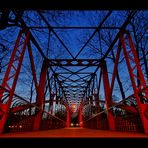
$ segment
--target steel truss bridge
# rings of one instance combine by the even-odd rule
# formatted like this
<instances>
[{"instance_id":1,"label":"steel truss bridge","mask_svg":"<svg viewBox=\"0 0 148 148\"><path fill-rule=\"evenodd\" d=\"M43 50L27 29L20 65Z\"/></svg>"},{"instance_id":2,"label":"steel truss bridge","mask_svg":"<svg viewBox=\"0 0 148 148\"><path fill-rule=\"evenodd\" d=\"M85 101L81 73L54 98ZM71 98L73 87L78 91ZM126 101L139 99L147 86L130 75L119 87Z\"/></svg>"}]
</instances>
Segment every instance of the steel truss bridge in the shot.
<instances>
[{"instance_id":1,"label":"steel truss bridge","mask_svg":"<svg viewBox=\"0 0 148 148\"><path fill-rule=\"evenodd\" d=\"M43 52L41 47L31 31L32 27L27 26L25 22L21 16L19 11L14 11L15 16L17 17L21 27L15 42L15 44L11 54L4 77L0 86L0 132L2 135L5 133L33 131L37 131L63 128L72 126L71 116L76 109L77 117L77 125L82 128L101 130L120 131L143 133L148 134L148 88L140 64L132 37L130 33L126 28L130 21L137 12L132 10L122 25L118 27L103 27L104 23L113 12L109 11L100 24L96 27L92 27L95 31L92 35L80 50L76 56L74 56L57 34L55 29L90 29L91 27L52 27L44 16L41 11L36 11L46 25L44 28L48 28L57 38L72 58L66 59L49 59ZM91 40L98 30L102 29L114 29L118 30L117 34L105 54L99 59L82 59L78 58L85 47ZM117 74L118 65L121 54L121 51L123 53L130 80L132 85L130 86L134 93L122 100L117 102L112 101L113 97L112 93L114 88L115 81ZM17 81L21 73L21 69L24 58L25 52L29 53L27 55L30 61L30 67L32 72L33 82L35 87L36 95L33 102L30 101L15 93L15 89L17 86ZM118 44L112 73L109 77L108 68L106 62L106 58L115 44ZM33 46L35 46L43 59L42 65L40 68L40 72L39 81L37 78L36 69L34 61L33 50ZM104 100L100 100L100 86L102 82L105 96ZM65 70L62 72L56 72L53 67L58 67ZM69 67L79 67L80 69L76 71L71 70ZM83 71L89 67L96 67L91 71ZM141 82L137 86L137 78ZM59 112L56 112L55 106L57 106ZM100 72L99 76L95 73ZM49 75L51 71L53 75ZM73 76L77 76L76 80Z\"/></svg>"}]
</instances>

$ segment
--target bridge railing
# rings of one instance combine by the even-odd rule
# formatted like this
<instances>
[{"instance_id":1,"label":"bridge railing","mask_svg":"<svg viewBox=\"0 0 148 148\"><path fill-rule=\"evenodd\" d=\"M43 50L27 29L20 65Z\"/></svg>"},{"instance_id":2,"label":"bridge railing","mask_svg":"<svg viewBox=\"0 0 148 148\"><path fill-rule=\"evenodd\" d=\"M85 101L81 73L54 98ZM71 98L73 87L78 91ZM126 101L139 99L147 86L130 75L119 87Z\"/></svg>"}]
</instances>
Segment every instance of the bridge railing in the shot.
<instances>
[{"instance_id":1,"label":"bridge railing","mask_svg":"<svg viewBox=\"0 0 148 148\"><path fill-rule=\"evenodd\" d=\"M85 108L83 111L83 127L87 128L98 129L106 130L108 129L107 116L106 112L107 111L103 110L103 106L101 107L96 107L92 105L87 104L86 103ZM100 112L97 111L99 110Z\"/></svg>"},{"instance_id":2,"label":"bridge railing","mask_svg":"<svg viewBox=\"0 0 148 148\"><path fill-rule=\"evenodd\" d=\"M42 110L42 117L40 126L40 130L54 129L58 128L62 128L66 126L66 122L64 121L64 117L58 117L42 109L35 104L37 103L31 103L27 100L15 94L13 96L11 107L9 110L5 126L4 131L5 132L18 132L33 131L34 127L34 122L35 118L38 114L38 111ZM7 98L9 95L9 91L6 89L4 89L3 98L2 96L1 104L3 104L7 103Z\"/></svg>"},{"instance_id":3,"label":"bridge railing","mask_svg":"<svg viewBox=\"0 0 148 148\"><path fill-rule=\"evenodd\" d=\"M107 114L103 111L104 112L101 112L91 117L86 120L83 121L83 127L87 128L98 129L107 130L108 128L107 118Z\"/></svg>"},{"instance_id":4,"label":"bridge railing","mask_svg":"<svg viewBox=\"0 0 148 148\"><path fill-rule=\"evenodd\" d=\"M107 111L105 108L99 112L94 114L91 112L86 115L83 114L83 127L90 128L106 130L109 129L108 117L108 113L109 111L112 115L114 120L115 129L116 131L129 132L144 132L143 125L140 116L138 108L136 99L134 95L135 94L131 95L125 99L117 103L113 102L112 103L112 104ZM139 97L141 98L141 102L143 102L143 104L148 104L148 98L145 97L142 92L146 89L147 89L147 87L140 91L139 92Z\"/></svg>"}]
</instances>

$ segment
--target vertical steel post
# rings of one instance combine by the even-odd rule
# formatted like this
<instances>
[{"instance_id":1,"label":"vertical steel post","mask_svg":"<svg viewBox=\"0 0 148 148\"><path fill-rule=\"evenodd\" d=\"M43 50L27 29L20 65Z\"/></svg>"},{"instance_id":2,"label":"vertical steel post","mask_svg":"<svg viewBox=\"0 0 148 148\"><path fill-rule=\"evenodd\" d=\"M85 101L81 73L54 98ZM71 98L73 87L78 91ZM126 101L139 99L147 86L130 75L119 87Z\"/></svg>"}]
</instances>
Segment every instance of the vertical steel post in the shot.
<instances>
[{"instance_id":1,"label":"vertical steel post","mask_svg":"<svg viewBox=\"0 0 148 148\"><path fill-rule=\"evenodd\" d=\"M91 111L90 112L92 116L93 113L93 96L89 96L90 102L90 107Z\"/></svg>"},{"instance_id":2,"label":"vertical steel post","mask_svg":"<svg viewBox=\"0 0 148 148\"><path fill-rule=\"evenodd\" d=\"M103 78L104 90L106 102L106 104L107 118L110 131L111 130L115 130L115 123L113 114L109 111L111 110L107 110L109 109L111 100L110 87L108 75L106 63L105 61L102 61L101 65L101 69Z\"/></svg>"},{"instance_id":3,"label":"vertical steel post","mask_svg":"<svg viewBox=\"0 0 148 148\"><path fill-rule=\"evenodd\" d=\"M144 78L138 57L135 49L134 44L130 35L129 32L121 32L120 34L120 38L123 49L124 54L126 61L126 65L127 63L128 70L132 84L133 90L134 90L134 94L136 98L138 108L141 119L143 124L144 132L147 133L148 133L148 117L146 113L148 112L148 104L143 104L143 102L141 102L139 95L139 93L142 89L146 87L146 82ZM146 89L142 91L144 93L146 98L148 99L148 89ZM140 86L136 86L136 83L135 78L140 80ZM129 46L128 49L126 46L128 45L124 42L127 41L128 41L130 48L130 50L128 50ZM134 74L134 70L136 69L137 70L139 75ZM126 38L123 37L124 33L126 33ZM134 65L133 67L131 63L134 63Z\"/></svg>"},{"instance_id":4,"label":"vertical steel post","mask_svg":"<svg viewBox=\"0 0 148 148\"><path fill-rule=\"evenodd\" d=\"M21 30L18 35L14 48L11 55L7 69L1 86L3 87L0 89L0 99L1 101L4 93L4 89L1 89L3 88L7 88L10 92L8 100L5 104L0 104L0 105L2 112L2 116L0 120L0 133L3 133L5 124L6 122L9 111L13 98L14 93L16 86L18 78L21 68L23 59L25 52L26 47L29 39L29 35L30 33L31 32L27 31L27 35L25 35L25 30ZM12 80L12 84L7 83L9 82L7 81ZM12 74L11 70L16 71ZM17 66L16 64L17 61Z\"/></svg>"},{"instance_id":5,"label":"vertical steel post","mask_svg":"<svg viewBox=\"0 0 148 148\"><path fill-rule=\"evenodd\" d=\"M94 93L95 103L97 110L98 108L97 112L100 111L99 102L98 94L96 93Z\"/></svg>"},{"instance_id":6,"label":"vertical steel post","mask_svg":"<svg viewBox=\"0 0 148 148\"><path fill-rule=\"evenodd\" d=\"M51 113L53 116L53 111L54 99L55 95L52 91L51 96L51 97L50 101L51 99L50 103L51 109Z\"/></svg>"},{"instance_id":7,"label":"vertical steel post","mask_svg":"<svg viewBox=\"0 0 148 148\"><path fill-rule=\"evenodd\" d=\"M68 105L67 103L66 109L67 107L66 120L66 126L69 127L70 127L70 110Z\"/></svg>"},{"instance_id":8,"label":"vertical steel post","mask_svg":"<svg viewBox=\"0 0 148 148\"><path fill-rule=\"evenodd\" d=\"M36 102L38 107L40 107L36 109L37 111L37 113L35 117L33 130L35 130L35 131L40 129L42 117L43 110L43 106L45 101L44 95L44 91L46 83L46 79L47 69L48 69L46 60L44 60L43 63L41 71L39 85L37 93L37 99Z\"/></svg>"},{"instance_id":9,"label":"vertical steel post","mask_svg":"<svg viewBox=\"0 0 148 148\"><path fill-rule=\"evenodd\" d=\"M94 94L95 101L96 109L97 112L94 113L96 113L100 112L99 100L98 95L97 93L99 92L95 93ZM99 116L96 116L96 124L98 128L99 119Z\"/></svg>"},{"instance_id":10,"label":"vertical steel post","mask_svg":"<svg viewBox=\"0 0 148 148\"><path fill-rule=\"evenodd\" d=\"M62 97L60 97L60 112L63 116L62 105ZM63 117L62 115L61 117Z\"/></svg>"},{"instance_id":11,"label":"vertical steel post","mask_svg":"<svg viewBox=\"0 0 148 148\"><path fill-rule=\"evenodd\" d=\"M82 102L79 107L79 126L82 127L83 126L82 115Z\"/></svg>"}]
</instances>

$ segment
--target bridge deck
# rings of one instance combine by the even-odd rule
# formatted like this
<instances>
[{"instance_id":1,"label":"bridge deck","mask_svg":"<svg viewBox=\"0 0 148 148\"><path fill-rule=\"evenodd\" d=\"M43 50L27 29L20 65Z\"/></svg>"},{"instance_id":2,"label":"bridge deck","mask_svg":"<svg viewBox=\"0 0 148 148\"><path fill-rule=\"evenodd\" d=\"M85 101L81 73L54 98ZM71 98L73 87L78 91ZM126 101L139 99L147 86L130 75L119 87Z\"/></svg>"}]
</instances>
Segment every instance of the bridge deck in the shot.
<instances>
[{"instance_id":1,"label":"bridge deck","mask_svg":"<svg viewBox=\"0 0 148 148\"><path fill-rule=\"evenodd\" d=\"M58 129L42 131L30 132L9 133L3 134L0 135L0 138L9 138L13 137L18 138L35 138L39 137L44 138L136 138L148 138L148 133L147 135L142 133L124 132L110 131L100 130L90 129L75 127L71 127L73 128L68 128Z\"/></svg>"}]
</instances>

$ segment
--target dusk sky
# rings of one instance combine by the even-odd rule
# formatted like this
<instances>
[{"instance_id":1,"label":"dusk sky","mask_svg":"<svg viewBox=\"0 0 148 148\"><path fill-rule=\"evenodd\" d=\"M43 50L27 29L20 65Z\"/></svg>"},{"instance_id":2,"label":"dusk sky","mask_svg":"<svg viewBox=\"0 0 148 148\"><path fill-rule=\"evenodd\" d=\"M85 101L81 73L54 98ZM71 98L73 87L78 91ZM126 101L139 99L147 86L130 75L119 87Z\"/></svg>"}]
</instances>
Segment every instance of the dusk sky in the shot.
<instances>
[{"instance_id":1,"label":"dusk sky","mask_svg":"<svg viewBox=\"0 0 148 148\"><path fill-rule=\"evenodd\" d=\"M47 28L47 25L36 11L29 11L25 10L22 17L29 28L31 32L42 49L47 58L52 59L70 59L76 56L80 50L88 40L94 32L96 28L82 29L69 29L53 28L54 32ZM117 27L117 29L99 29L85 47L82 51L77 57L77 59L100 59L107 50L109 46L118 32L118 27L121 27L127 17L128 11L112 11L111 15L108 17L101 27ZM110 11L66 11L41 11L43 16L45 17L51 27L98 27L104 18ZM21 96L25 97L27 99L30 95L30 88L32 79L29 60L28 56L28 52L26 51L20 76L19 77L18 84L15 92ZM11 51L13 50L14 44L16 40L20 27L13 26L15 27L9 27L4 30L0 30L0 41ZM119 71L124 87L127 96L133 93L132 89L130 89L131 84L124 61L122 64L119 64ZM35 46L31 42L34 57L37 74L38 80L39 78L40 72L43 59L38 51ZM109 76L111 79L113 68L113 61L109 58L106 59L108 68ZM117 97L121 99L121 97L118 86L115 81L115 85L113 93ZM80 72L91 72L95 71L96 67L90 67ZM68 67L68 69L74 72L85 67ZM58 67L52 67L57 72L68 72L62 68ZM101 84L101 88L100 95L103 100L104 98L104 91L103 84ZM57 34L71 54L71 56L56 36L55 33ZM7 57L2 62L4 65L8 60L10 56L10 52L8 52ZM75 80L79 78L77 75L72 75L69 79ZM116 54L117 49L118 41L114 46L114 53ZM141 12L145 18L148 16L146 10L145 12ZM132 33L130 24L126 27ZM13 20L14 15L11 11L10 15ZM49 77L53 74L49 68ZM96 73L99 78L100 68ZM4 69L0 76L2 78L5 70ZM111 41L109 41L109 34L111 37ZM141 25L146 25L142 21ZM71 98L72 99L76 100L79 98ZM62 76L58 79L62 80ZM34 90L34 98L36 94ZM42 26L44 28L38 28ZM68 74L63 76L69 76ZM73 85L77 85L74 82ZM7 36L4 35L7 33ZM139 13L137 16L141 14Z\"/></svg>"}]
</instances>

